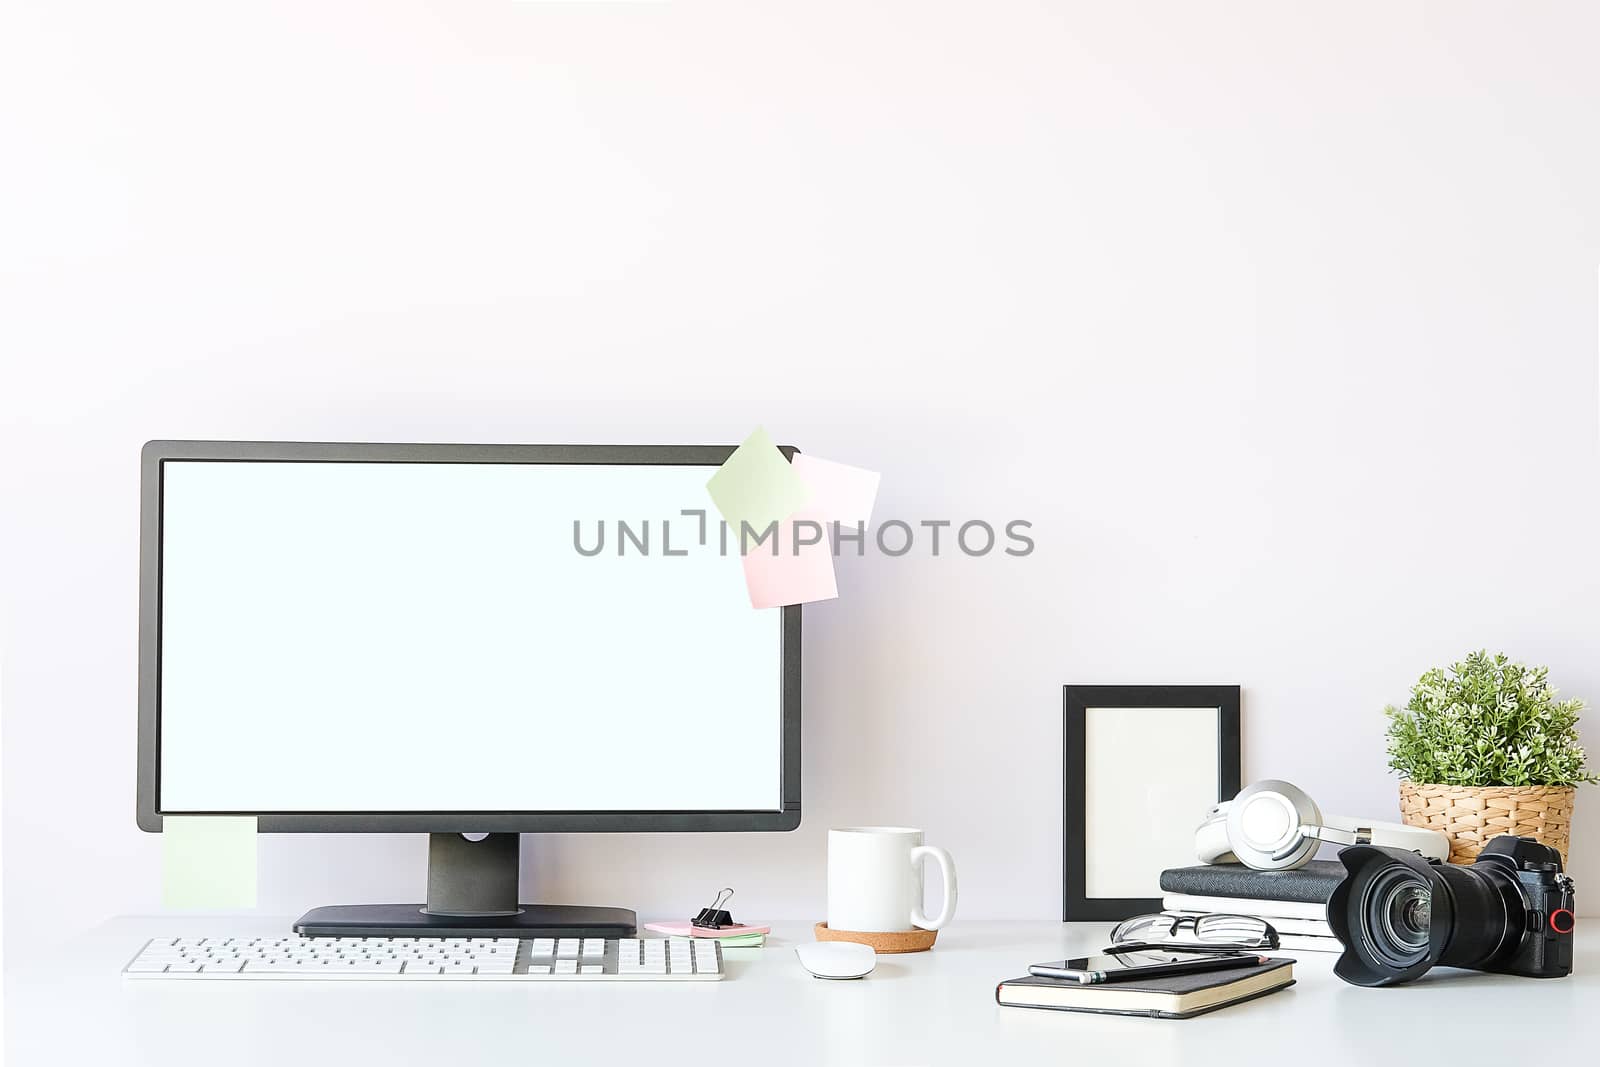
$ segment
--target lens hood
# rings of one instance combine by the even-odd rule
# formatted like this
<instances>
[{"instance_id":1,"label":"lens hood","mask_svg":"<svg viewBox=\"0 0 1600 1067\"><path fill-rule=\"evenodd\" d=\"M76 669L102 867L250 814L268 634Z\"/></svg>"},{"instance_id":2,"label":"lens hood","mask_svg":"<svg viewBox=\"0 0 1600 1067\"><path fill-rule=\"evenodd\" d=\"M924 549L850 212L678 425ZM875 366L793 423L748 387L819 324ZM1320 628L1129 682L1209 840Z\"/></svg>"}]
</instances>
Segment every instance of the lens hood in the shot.
<instances>
[{"instance_id":1,"label":"lens hood","mask_svg":"<svg viewBox=\"0 0 1600 1067\"><path fill-rule=\"evenodd\" d=\"M1369 987L1396 984L1415 979L1441 961L1454 927L1453 895L1436 865L1407 850L1357 844L1340 850L1339 859L1348 872L1327 901L1327 920L1344 948L1334 970L1339 977L1352 984ZM1423 903L1422 920L1406 915L1399 932L1390 917L1396 902Z\"/></svg>"}]
</instances>

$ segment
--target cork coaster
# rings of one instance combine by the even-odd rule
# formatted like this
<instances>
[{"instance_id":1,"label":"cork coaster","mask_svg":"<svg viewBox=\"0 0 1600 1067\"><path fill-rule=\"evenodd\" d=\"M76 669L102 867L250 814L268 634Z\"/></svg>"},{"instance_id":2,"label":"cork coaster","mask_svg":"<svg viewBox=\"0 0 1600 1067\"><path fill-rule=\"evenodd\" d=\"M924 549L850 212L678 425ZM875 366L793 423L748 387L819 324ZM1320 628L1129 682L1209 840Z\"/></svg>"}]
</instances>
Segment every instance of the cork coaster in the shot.
<instances>
[{"instance_id":1,"label":"cork coaster","mask_svg":"<svg viewBox=\"0 0 1600 1067\"><path fill-rule=\"evenodd\" d=\"M827 922L817 922L813 928L817 941L844 941L868 945L877 952L885 954L927 951L932 948L937 937L937 931L917 928L903 931L879 932L860 932L829 929Z\"/></svg>"}]
</instances>

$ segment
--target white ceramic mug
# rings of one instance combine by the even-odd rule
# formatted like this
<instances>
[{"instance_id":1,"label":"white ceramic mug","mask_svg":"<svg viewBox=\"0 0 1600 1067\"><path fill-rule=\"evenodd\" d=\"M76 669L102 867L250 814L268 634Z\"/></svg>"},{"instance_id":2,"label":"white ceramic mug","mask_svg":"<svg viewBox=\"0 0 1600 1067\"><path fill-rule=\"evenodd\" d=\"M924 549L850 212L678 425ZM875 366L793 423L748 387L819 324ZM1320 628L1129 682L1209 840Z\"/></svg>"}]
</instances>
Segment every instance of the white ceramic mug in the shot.
<instances>
[{"instance_id":1,"label":"white ceramic mug","mask_svg":"<svg viewBox=\"0 0 1600 1067\"><path fill-rule=\"evenodd\" d=\"M942 848L924 845L922 830L900 827L870 826L829 830L827 923L830 929L863 932L895 932L917 927L938 930L952 920L957 900L956 873L951 855ZM937 917L930 919L923 910L923 878L922 859L934 858L941 869L944 894L943 905Z\"/></svg>"}]
</instances>

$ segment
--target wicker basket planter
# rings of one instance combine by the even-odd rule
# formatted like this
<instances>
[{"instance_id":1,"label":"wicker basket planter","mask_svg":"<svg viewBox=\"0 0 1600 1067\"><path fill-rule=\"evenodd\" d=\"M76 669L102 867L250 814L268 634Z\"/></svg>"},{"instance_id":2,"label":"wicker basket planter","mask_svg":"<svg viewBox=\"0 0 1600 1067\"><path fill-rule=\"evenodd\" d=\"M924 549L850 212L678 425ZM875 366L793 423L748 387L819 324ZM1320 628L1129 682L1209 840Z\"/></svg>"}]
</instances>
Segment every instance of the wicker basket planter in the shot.
<instances>
[{"instance_id":1,"label":"wicker basket planter","mask_svg":"<svg viewBox=\"0 0 1600 1067\"><path fill-rule=\"evenodd\" d=\"M1576 788L1569 786L1454 786L1400 782L1400 807L1405 824L1442 831L1450 840L1450 863L1471 864L1489 838L1506 833L1532 837L1559 850L1565 867Z\"/></svg>"}]
</instances>

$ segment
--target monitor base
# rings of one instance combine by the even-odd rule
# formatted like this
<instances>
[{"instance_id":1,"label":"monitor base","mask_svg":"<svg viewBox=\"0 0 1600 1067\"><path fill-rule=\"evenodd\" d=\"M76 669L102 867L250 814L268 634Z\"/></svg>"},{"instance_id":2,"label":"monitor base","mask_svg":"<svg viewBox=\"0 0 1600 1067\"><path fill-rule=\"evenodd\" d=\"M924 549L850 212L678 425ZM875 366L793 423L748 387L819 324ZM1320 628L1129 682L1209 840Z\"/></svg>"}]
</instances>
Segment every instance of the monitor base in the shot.
<instances>
[{"instance_id":1,"label":"monitor base","mask_svg":"<svg viewBox=\"0 0 1600 1067\"><path fill-rule=\"evenodd\" d=\"M423 904L378 904L315 907L295 921L294 932L306 936L375 937L565 937L629 938L637 932L637 915L632 909L567 905L521 904L516 913L495 915L445 915L426 912Z\"/></svg>"},{"instance_id":2,"label":"monitor base","mask_svg":"<svg viewBox=\"0 0 1600 1067\"><path fill-rule=\"evenodd\" d=\"M318 907L306 913L293 925L296 933L307 936L382 937L572 937L627 938L635 935L637 923L635 911L619 908L518 903L520 836L514 833L490 833L475 841L459 833L434 833L430 835L426 904L381 904Z\"/></svg>"}]
</instances>

